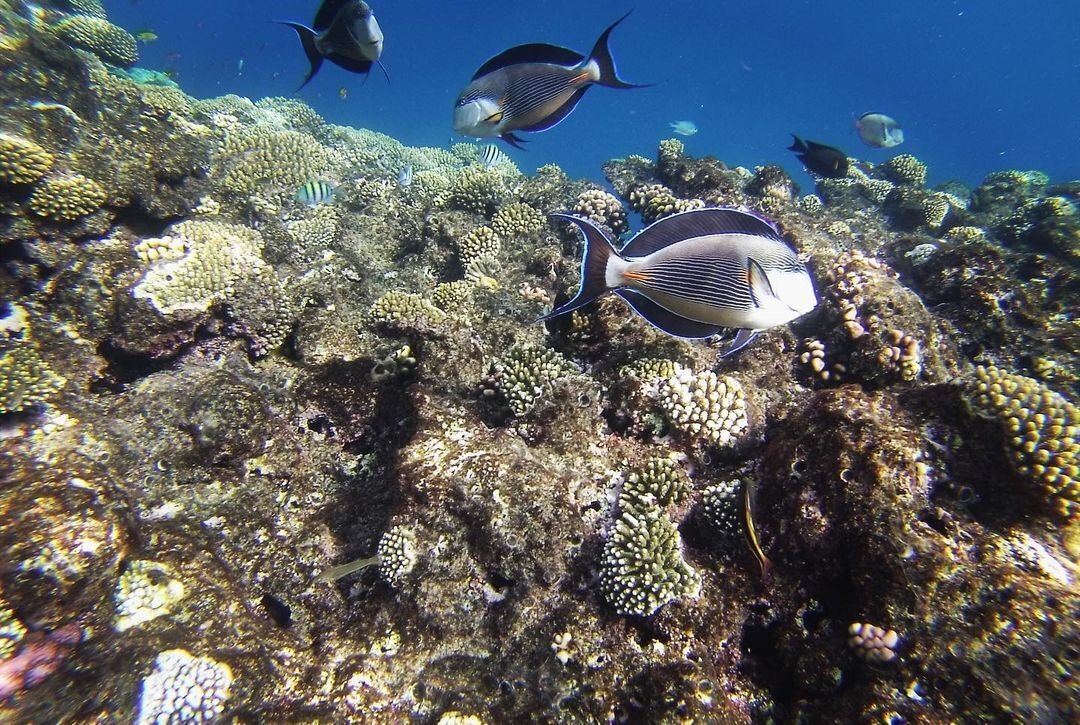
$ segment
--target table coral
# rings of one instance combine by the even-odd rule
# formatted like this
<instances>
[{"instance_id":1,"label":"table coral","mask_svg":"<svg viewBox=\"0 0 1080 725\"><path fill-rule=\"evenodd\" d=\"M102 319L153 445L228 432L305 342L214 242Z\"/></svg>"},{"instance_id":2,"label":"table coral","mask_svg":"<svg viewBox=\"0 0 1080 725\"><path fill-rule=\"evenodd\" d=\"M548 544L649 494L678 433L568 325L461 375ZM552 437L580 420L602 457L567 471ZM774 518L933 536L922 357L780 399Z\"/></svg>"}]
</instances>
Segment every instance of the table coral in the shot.
<instances>
[{"instance_id":1,"label":"table coral","mask_svg":"<svg viewBox=\"0 0 1080 725\"><path fill-rule=\"evenodd\" d=\"M102 18L86 15L73 15L62 19L55 27L58 36L70 45L92 52L106 62L125 68L135 65L139 58L137 42L130 33Z\"/></svg>"}]
</instances>

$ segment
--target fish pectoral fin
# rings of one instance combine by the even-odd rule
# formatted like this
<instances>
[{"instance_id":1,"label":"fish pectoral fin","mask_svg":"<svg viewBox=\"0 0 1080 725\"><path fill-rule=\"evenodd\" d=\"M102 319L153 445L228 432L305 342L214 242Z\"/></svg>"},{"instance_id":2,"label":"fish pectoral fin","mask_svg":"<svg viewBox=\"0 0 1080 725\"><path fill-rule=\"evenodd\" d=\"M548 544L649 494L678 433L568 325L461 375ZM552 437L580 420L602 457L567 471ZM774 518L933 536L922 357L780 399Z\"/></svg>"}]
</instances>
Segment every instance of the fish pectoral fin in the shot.
<instances>
[{"instance_id":1,"label":"fish pectoral fin","mask_svg":"<svg viewBox=\"0 0 1080 725\"><path fill-rule=\"evenodd\" d=\"M739 329L737 335L728 347L720 355L721 358L726 358L738 352L744 348L755 339L759 331L750 329Z\"/></svg>"},{"instance_id":2,"label":"fish pectoral fin","mask_svg":"<svg viewBox=\"0 0 1080 725\"><path fill-rule=\"evenodd\" d=\"M747 281L751 296L753 301L756 306L761 307L765 305L766 300L777 297L767 276L762 266L752 258L748 260L747 275Z\"/></svg>"}]
</instances>

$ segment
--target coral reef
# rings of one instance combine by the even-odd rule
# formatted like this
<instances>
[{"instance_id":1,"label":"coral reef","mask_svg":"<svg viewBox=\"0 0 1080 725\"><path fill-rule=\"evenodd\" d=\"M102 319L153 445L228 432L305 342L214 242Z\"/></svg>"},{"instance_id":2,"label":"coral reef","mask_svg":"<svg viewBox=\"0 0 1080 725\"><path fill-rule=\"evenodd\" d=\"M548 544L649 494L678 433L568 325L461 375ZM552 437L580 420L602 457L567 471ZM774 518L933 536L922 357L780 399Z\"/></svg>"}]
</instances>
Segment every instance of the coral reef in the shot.
<instances>
[{"instance_id":1,"label":"coral reef","mask_svg":"<svg viewBox=\"0 0 1080 725\"><path fill-rule=\"evenodd\" d=\"M55 27L56 34L70 45L92 52L107 63L126 68L132 66L138 61L138 49L136 40L130 33L100 17L89 15L77 14L62 19Z\"/></svg>"},{"instance_id":2,"label":"coral reef","mask_svg":"<svg viewBox=\"0 0 1080 725\"><path fill-rule=\"evenodd\" d=\"M0 550L0 720L18 722L833 722L1073 722L1079 719L1074 671L1080 645L1078 448L1077 187L1032 171L997 171L973 189L931 182L932 165L905 154L879 165L853 159L848 177L820 180L805 194L778 165L734 169L672 140L603 165L611 192L549 165L526 177L507 159L485 168L477 144L415 149L379 132L333 125L296 99L193 98L149 75L105 66L131 60L126 38L94 0L71 0L28 15L1 2L4 129L0 137ZM820 306L793 324L766 331L740 354L722 357L726 342L672 339L641 320L614 294L559 319L537 320L579 286L581 239L544 215L570 209L623 234L631 225L702 205L736 205L766 214L814 271ZM335 196L312 208L296 202L297 187L313 179L335 186Z\"/></svg>"}]
</instances>

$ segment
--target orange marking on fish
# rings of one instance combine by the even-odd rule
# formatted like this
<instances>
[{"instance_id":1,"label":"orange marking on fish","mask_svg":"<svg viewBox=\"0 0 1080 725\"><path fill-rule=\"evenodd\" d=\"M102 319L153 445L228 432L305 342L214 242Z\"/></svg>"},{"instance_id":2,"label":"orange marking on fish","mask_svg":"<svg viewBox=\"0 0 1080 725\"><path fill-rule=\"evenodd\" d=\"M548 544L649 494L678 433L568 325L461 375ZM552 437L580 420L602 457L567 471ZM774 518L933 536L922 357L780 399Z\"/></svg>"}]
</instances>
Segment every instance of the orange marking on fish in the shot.
<instances>
[{"instance_id":1,"label":"orange marking on fish","mask_svg":"<svg viewBox=\"0 0 1080 725\"><path fill-rule=\"evenodd\" d=\"M641 282L645 282L649 281L651 277L648 273L631 271L627 271L623 272L623 277L626 279Z\"/></svg>"},{"instance_id":2,"label":"orange marking on fish","mask_svg":"<svg viewBox=\"0 0 1080 725\"><path fill-rule=\"evenodd\" d=\"M570 79L569 83L572 85L591 80L589 71L584 71Z\"/></svg>"}]
</instances>

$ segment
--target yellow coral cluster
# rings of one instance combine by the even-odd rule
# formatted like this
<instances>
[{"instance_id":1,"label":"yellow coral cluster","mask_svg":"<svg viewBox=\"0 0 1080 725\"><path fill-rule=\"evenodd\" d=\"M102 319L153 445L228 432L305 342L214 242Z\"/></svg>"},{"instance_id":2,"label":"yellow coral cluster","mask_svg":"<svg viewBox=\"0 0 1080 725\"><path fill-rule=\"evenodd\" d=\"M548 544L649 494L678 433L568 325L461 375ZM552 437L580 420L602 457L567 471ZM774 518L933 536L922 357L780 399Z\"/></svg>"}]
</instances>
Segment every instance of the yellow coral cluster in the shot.
<instances>
[{"instance_id":1,"label":"yellow coral cluster","mask_svg":"<svg viewBox=\"0 0 1080 725\"><path fill-rule=\"evenodd\" d=\"M215 156L215 165L222 175L221 184L225 189L245 196L272 186L272 191L291 193L310 178L321 178L329 170L332 159L328 151L312 137L299 132L274 130L263 126L257 126L244 132L228 134Z\"/></svg>"},{"instance_id":2,"label":"yellow coral cluster","mask_svg":"<svg viewBox=\"0 0 1080 725\"><path fill-rule=\"evenodd\" d=\"M58 36L69 45L92 52L105 62L125 68L132 66L138 61L138 51L136 39L126 31L102 18L89 15L72 15L61 20L55 27Z\"/></svg>"},{"instance_id":3,"label":"yellow coral cluster","mask_svg":"<svg viewBox=\"0 0 1080 725\"><path fill-rule=\"evenodd\" d=\"M881 169L889 179L896 183L916 187L924 186L927 175L927 169L926 165L910 154L900 154L881 165Z\"/></svg>"},{"instance_id":4,"label":"yellow coral cluster","mask_svg":"<svg viewBox=\"0 0 1080 725\"><path fill-rule=\"evenodd\" d=\"M31 195L28 201L29 208L37 215L65 222L72 222L90 214L102 207L107 197L103 188L94 180L78 174L71 174L45 180Z\"/></svg>"},{"instance_id":5,"label":"yellow coral cluster","mask_svg":"<svg viewBox=\"0 0 1080 725\"><path fill-rule=\"evenodd\" d=\"M369 318L373 324L403 331L425 331L445 319L447 314L419 295L397 291L391 291L377 300L372 306L369 312Z\"/></svg>"},{"instance_id":6,"label":"yellow coral cluster","mask_svg":"<svg viewBox=\"0 0 1080 725\"><path fill-rule=\"evenodd\" d=\"M474 229L457 242L458 254L463 266L467 266L478 259L487 258L495 258L500 250L501 246L499 236L491 226L481 226Z\"/></svg>"},{"instance_id":7,"label":"yellow coral cluster","mask_svg":"<svg viewBox=\"0 0 1080 725\"><path fill-rule=\"evenodd\" d=\"M33 344L23 339L9 342L0 342L0 414L23 411L44 401L64 385L65 379L54 372L40 356Z\"/></svg>"},{"instance_id":8,"label":"yellow coral cluster","mask_svg":"<svg viewBox=\"0 0 1080 725\"><path fill-rule=\"evenodd\" d=\"M0 182L16 184L29 184L38 180L48 172L54 161L53 155L36 143L17 136L0 132Z\"/></svg>"},{"instance_id":9,"label":"yellow coral cluster","mask_svg":"<svg viewBox=\"0 0 1080 725\"><path fill-rule=\"evenodd\" d=\"M619 200L611 194L601 189L590 189L579 194L573 209L574 213L587 218L599 225L607 226L614 234L619 235L625 232L629 229L625 210Z\"/></svg>"},{"instance_id":10,"label":"yellow coral cluster","mask_svg":"<svg viewBox=\"0 0 1080 725\"><path fill-rule=\"evenodd\" d=\"M1030 477L1050 500L1055 510L1069 520L1080 520L1080 409L1060 395L1036 380L1022 375L1006 372L994 366L978 366L973 386L974 400L977 406L993 414L1003 422L1009 437L1010 451L1018 472Z\"/></svg>"},{"instance_id":11,"label":"yellow coral cluster","mask_svg":"<svg viewBox=\"0 0 1080 725\"><path fill-rule=\"evenodd\" d=\"M495 233L504 239L509 240L539 232L544 227L545 221L544 215L532 206L525 203L515 202L502 207L493 218L491 226Z\"/></svg>"},{"instance_id":12,"label":"yellow coral cluster","mask_svg":"<svg viewBox=\"0 0 1080 725\"><path fill-rule=\"evenodd\" d=\"M477 165L464 168L454 175L448 188L438 201L441 206L456 208L480 214L490 214L508 193L504 177L499 171Z\"/></svg>"},{"instance_id":13,"label":"yellow coral cluster","mask_svg":"<svg viewBox=\"0 0 1080 725\"><path fill-rule=\"evenodd\" d=\"M680 199L668 188L660 184L650 184L633 189L629 195L629 200L633 208L641 213L643 219L647 224L659 219L683 211L704 207L704 202L699 199Z\"/></svg>"}]
</instances>

